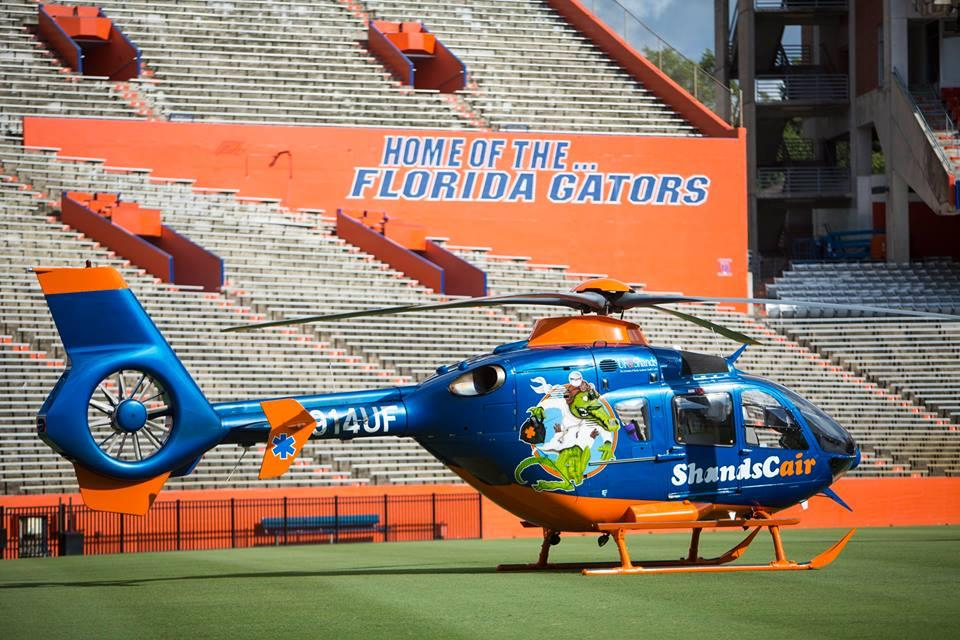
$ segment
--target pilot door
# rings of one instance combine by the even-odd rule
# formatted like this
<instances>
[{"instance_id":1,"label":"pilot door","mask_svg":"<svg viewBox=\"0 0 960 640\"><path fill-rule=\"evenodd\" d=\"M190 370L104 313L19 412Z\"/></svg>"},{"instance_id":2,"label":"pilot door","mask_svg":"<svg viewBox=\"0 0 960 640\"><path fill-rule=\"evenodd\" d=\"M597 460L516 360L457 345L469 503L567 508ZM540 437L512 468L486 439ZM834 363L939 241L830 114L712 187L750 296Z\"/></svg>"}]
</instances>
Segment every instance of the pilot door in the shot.
<instances>
[{"instance_id":1,"label":"pilot door","mask_svg":"<svg viewBox=\"0 0 960 640\"><path fill-rule=\"evenodd\" d=\"M612 357L608 350L594 351L598 372L598 389L618 422L615 456L620 463L634 463L653 462L655 454L663 449L655 443L655 422L662 413L661 392L659 385L651 384L651 373L646 363L628 353L623 356Z\"/></svg>"},{"instance_id":2,"label":"pilot door","mask_svg":"<svg viewBox=\"0 0 960 640\"><path fill-rule=\"evenodd\" d=\"M723 497L740 493L742 475L737 471L742 461L737 442L736 398L730 389L676 388L667 393L668 418L672 420L672 444L669 463L668 495L672 498L685 498L723 503Z\"/></svg>"}]
</instances>

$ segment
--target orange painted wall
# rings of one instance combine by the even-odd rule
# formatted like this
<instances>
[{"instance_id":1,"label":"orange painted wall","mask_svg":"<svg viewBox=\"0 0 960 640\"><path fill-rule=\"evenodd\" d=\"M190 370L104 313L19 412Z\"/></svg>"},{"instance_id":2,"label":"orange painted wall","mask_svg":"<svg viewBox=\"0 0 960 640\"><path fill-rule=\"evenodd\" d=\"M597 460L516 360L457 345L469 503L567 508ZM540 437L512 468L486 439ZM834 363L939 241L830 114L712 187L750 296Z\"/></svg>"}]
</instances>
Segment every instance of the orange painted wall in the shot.
<instances>
[{"instance_id":1,"label":"orange painted wall","mask_svg":"<svg viewBox=\"0 0 960 640\"><path fill-rule=\"evenodd\" d=\"M387 210L392 218L427 226L429 235L449 237L453 243L491 247L499 254L532 256L538 262L569 265L574 271L609 274L624 280L646 283L650 289L735 297L747 293L747 258L745 137L702 138L466 132L431 130L318 127L25 118L25 145L60 148L63 155L104 158L110 166L152 168L156 177L195 178L199 187L240 189L240 195L281 198L290 207L322 208L332 213L338 208ZM368 189L360 199L349 198L356 168L380 168L387 135L424 136L463 140L465 159L469 149L504 145L503 155L483 171L503 171L513 180L521 169L513 170L514 149L517 139L568 143L565 158L559 163L581 183L587 173L638 175L704 176L709 182L705 199L697 205L617 203L552 203L547 196L548 186L558 172L552 169L535 170L536 188L531 201L503 202L385 199ZM729 275L721 275L720 260L729 260ZM454 163L461 176L467 169Z\"/></svg>"},{"instance_id":2,"label":"orange painted wall","mask_svg":"<svg viewBox=\"0 0 960 640\"><path fill-rule=\"evenodd\" d=\"M812 498L806 511L798 506L785 511L779 515L802 518L799 526L807 528L838 527L960 525L960 478L843 478L832 487L854 510L851 514L828 499L820 497ZM275 498L285 495L291 498L343 496L421 495L471 492L470 488L463 485L425 485L421 486L375 486L307 488L293 488L284 490L264 489L197 491L167 491L160 495L159 501L217 499L233 497L240 499L261 498ZM483 504L483 538L541 537L540 530L523 528L517 518L486 499ZM0 496L0 506L28 506L57 505L58 501L80 503L79 495L48 494L33 496Z\"/></svg>"}]
</instances>

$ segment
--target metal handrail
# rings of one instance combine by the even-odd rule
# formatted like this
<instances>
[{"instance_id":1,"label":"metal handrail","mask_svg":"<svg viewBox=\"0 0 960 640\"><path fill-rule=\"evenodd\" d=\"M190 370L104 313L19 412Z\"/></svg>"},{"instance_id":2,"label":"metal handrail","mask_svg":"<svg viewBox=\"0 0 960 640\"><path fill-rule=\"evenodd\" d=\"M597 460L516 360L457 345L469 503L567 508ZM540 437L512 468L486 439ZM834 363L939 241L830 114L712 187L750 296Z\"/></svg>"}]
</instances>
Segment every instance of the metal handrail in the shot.
<instances>
[{"instance_id":1,"label":"metal handrail","mask_svg":"<svg viewBox=\"0 0 960 640\"><path fill-rule=\"evenodd\" d=\"M804 74L800 75L786 75L755 77L755 100L759 103L776 103L797 100L832 101L840 101L847 100L849 96L848 76L841 74Z\"/></svg>"},{"instance_id":2,"label":"metal handrail","mask_svg":"<svg viewBox=\"0 0 960 640\"><path fill-rule=\"evenodd\" d=\"M850 192L851 186L851 176L849 168L830 166L798 167L758 167L757 172L757 186L759 191L758 195L797 194L846 194Z\"/></svg>"},{"instance_id":3,"label":"metal handrail","mask_svg":"<svg viewBox=\"0 0 960 640\"><path fill-rule=\"evenodd\" d=\"M627 42L634 46L657 67L731 125L742 126L742 89L726 85L698 64L677 50L618 0L583 0L583 4L600 20L607 24ZM665 51L678 58L682 69L672 69L665 67L664 60ZM682 70L687 70L687 74L681 74Z\"/></svg>"},{"instance_id":4,"label":"metal handrail","mask_svg":"<svg viewBox=\"0 0 960 640\"><path fill-rule=\"evenodd\" d=\"M918 122L923 130L926 137L933 147L944 168L949 175L954 173L953 164L948 157L935 132L917 103L913 95L900 75L897 69L892 69L896 85L910 105ZM954 136L957 136L957 128L946 111L944 112L946 131Z\"/></svg>"},{"instance_id":5,"label":"metal handrail","mask_svg":"<svg viewBox=\"0 0 960 640\"><path fill-rule=\"evenodd\" d=\"M848 0L755 0L754 5L755 9L760 10L776 10L787 11L804 10L827 9L846 9L848 6Z\"/></svg>"},{"instance_id":6,"label":"metal handrail","mask_svg":"<svg viewBox=\"0 0 960 640\"><path fill-rule=\"evenodd\" d=\"M775 66L780 67L788 67L798 65L811 65L813 60L812 46L804 44L786 44L782 43L778 46L775 58Z\"/></svg>"},{"instance_id":7,"label":"metal handrail","mask_svg":"<svg viewBox=\"0 0 960 640\"><path fill-rule=\"evenodd\" d=\"M732 11L732 16L730 20L727 33L728 33L728 40L727 44L728 50L732 59L734 48L736 45L738 21L739 19L739 10Z\"/></svg>"}]
</instances>

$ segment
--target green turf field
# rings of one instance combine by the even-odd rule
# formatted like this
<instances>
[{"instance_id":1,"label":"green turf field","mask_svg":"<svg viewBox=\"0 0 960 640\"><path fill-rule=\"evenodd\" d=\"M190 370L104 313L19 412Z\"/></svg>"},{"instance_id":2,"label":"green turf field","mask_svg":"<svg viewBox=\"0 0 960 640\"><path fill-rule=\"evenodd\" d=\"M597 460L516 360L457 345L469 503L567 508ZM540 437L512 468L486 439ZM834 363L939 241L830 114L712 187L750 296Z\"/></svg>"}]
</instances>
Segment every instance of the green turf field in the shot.
<instances>
[{"instance_id":1,"label":"green turf field","mask_svg":"<svg viewBox=\"0 0 960 640\"><path fill-rule=\"evenodd\" d=\"M586 577L574 573L500 574L491 571L499 561L530 561L537 552L536 540L475 541L303 546L256 549L0 561L0 638L128 638L315 638L320 639L375 638L527 638L539 640L598 638L681 638L691 640L733 638L874 638L956 638L960 609L960 528L861 529L835 564L823 570L802 572ZM787 548L793 559L805 560L831 545L843 532L834 530L786 531ZM686 545L685 535L632 535L635 557L680 557ZM599 551L593 538L569 537L555 548L555 560L613 559L613 543ZM733 533L704 535L705 552L717 552L736 541ZM768 561L769 539L756 541L745 560Z\"/></svg>"}]
</instances>

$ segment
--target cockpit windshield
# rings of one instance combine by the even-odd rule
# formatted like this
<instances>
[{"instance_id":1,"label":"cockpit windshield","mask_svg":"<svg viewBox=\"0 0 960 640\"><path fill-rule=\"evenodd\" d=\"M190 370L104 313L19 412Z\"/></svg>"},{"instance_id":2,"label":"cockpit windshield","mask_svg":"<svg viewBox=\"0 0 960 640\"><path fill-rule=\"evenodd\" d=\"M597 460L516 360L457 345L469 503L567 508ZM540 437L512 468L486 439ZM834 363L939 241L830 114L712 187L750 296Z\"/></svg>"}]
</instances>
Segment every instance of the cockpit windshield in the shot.
<instances>
[{"instance_id":1,"label":"cockpit windshield","mask_svg":"<svg viewBox=\"0 0 960 640\"><path fill-rule=\"evenodd\" d=\"M821 447L825 452L851 455L855 454L855 443L851 435L831 417L814 404L787 388L766 381L768 384L772 384L793 403L809 426Z\"/></svg>"}]
</instances>

